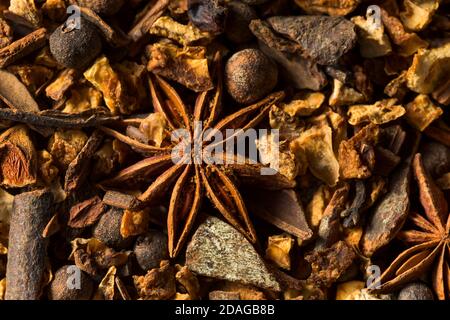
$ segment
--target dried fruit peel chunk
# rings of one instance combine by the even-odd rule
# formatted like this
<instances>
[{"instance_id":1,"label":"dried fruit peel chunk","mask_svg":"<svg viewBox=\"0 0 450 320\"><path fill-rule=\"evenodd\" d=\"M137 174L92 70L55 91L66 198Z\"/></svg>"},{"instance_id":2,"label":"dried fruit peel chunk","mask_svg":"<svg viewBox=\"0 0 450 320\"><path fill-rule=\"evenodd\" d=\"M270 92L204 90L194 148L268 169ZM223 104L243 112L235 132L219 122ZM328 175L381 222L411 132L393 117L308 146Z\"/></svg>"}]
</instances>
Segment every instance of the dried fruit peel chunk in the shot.
<instances>
[{"instance_id":1,"label":"dried fruit peel chunk","mask_svg":"<svg viewBox=\"0 0 450 320\"><path fill-rule=\"evenodd\" d=\"M49 151L60 168L66 169L69 165L75 158L82 149L86 143L88 139L87 135L83 131L79 130L57 130L51 137L48 143L48 151Z\"/></svg>"},{"instance_id":2,"label":"dried fruit peel chunk","mask_svg":"<svg viewBox=\"0 0 450 320\"><path fill-rule=\"evenodd\" d=\"M403 0L404 11L399 14L401 20L406 28L412 31L419 31L425 28L431 21L436 10L438 9L440 1L436 0Z\"/></svg>"},{"instance_id":3,"label":"dried fruit peel chunk","mask_svg":"<svg viewBox=\"0 0 450 320\"><path fill-rule=\"evenodd\" d=\"M276 265L287 270L290 270L291 266L290 252L294 244L294 240L291 236L287 235L276 235L268 237L268 245L266 251L266 256L269 260L273 261Z\"/></svg>"},{"instance_id":4,"label":"dried fruit peel chunk","mask_svg":"<svg viewBox=\"0 0 450 320\"><path fill-rule=\"evenodd\" d=\"M35 1L33 0L11 0L10 2L9 11L10 11L22 17L29 22L34 26L37 27L40 25L41 21L41 16L35 5Z\"/></svg>"},{"instance_id":5,"label":"dried fruit peel chunk","mask_svg":"<svg viewBox=\"0 0 450 320\"><path fill-rule=\"evenodd\" d=\"M295 0L295 3L303 9L306 13L311 14L327 14L331 16L344 16L354 11L361 2L360 0Z\"/></svg>"},{"instance_id":6,"label":"dried fruit peel chunk","mask_svg":"<svg viewBox=\"0 0 450 320\"><path fill-rule=\"evenodd\" d=\"M371 176L374 165L374 161L373 157L367 157L368 151L373 150L373 148L378 141L380 132L379 127L371 123L362 129L350 139L344 141L340 144L338 156L342 177L345 179L363 179Z\"/></svg>"},{"instance_id":7,"label":"dried fruit peel chunk","mask_svg":"<svg viewBox=\"0 0 450 320\"><path fill-rule=\"evenodd\" d=\"M434 121L440 117L443 113L442 109L434 104L428 96L420 94L413 101L409 103L405 106L406 110L406 119L408 122L410 124L418 130L423 131Z\"/></svg>"},{"instance_id":8,"label":"dried fruit peel chunk","mask_svg":"<svg viewBox=\"0 0 450 320\"><path fill-rule=\"evenodd\" d=\"M209 42L211 38L210 33L202 31L196 27L192 25L184 25L174 20L168 16L164 16L159 18L155 21L150 29L150 34L165 37L173 40L178 42L183 45L192 45L201 42Z\"/></svg>"},{"instance_id":9,"label":"dried fruit peel chunk","mask_svg":"<svg viewBox=\"0 0 450 320\"><path fill-rule=\"evenodd\" d=\"M424 40L420 38L417 34L407 32L404 27L400 20L396 16L391 16L383 9L381 9L381 15L382 21L390 38L394 44L398 46L397 51L401 56L409 56L413 54L419 50L427 47L428 43Z\"/></svg>"},{"instance_id":10,"label":"dried fruit peel chunk","mask_svg":"<svg viewBox=\"0 0 450 320\"><path fill-rule=\"evenodd\" d=\"M99 91L94 88L90 87L82 87L80 88L76 88L71 90L71 96L66 102L64 107L63 112L70 113L81 113L88 110L98 108L102 105L103 100L103 96Z\"/></svg>"},{"instance_id":11,"label":"dried fruit peel chunk","mask_svg":"<svg viewBox=\"0 0 450 320\"><path fill-rule=\"evenodd\" d=\"M97 89L102 93L106 105L113 114L129 114L135 111L139 106L134 99L136 97L129 97L126 92L126 87L124 82L120 78L118 74L110 64L108 58L105 56L98 58L90 68L84 72L84 77Z\"/></svg>"},{"instance_id":12,"label":"dried fruit peel chunk","mask_svg":"<svg viewBox=\"0 0 450 320\"><path fill-rule=\"evenodd\" d=\"M348 113L349 118L348 122L353 125L357 125L363 123L383 124L397 119L403 116L406 112L404 108L400 105L396 105L397 101L396 99L386 99L377 102L372 105L354 105L349 108Z\"/></svg>"},{"instance_id":13,"label":"dried fruit peel chunk","mask_svg":"<svg viewBox=\"0 0 450 320\"><path fill-rule=\"evenodd\" d=\"M176 45L163 43L156 43L149 47L150 59L147 66L148 70L156 74L161 75L182 84L188 88L198 92L206 91L212 89L213 85L209 72L208 65L208 61L206 57L204 47L188 47L180 48Z\"/></svg>"},{"instance_id":14,"label":"dried fruit peel chunk","mask_svg":"<svg viewBox=\"0 0 450 320\"><path fill-rule=\"evenodd\" d=\"M288 103L283 105L283 110L291 116L309 116L316 111L321 107L325 99L325 94L318 92L308 92L303 94L298 95L295 99Z\"/></svg>"},{"instance_id":15,"label":"dried fruit peel chunk","mask_svg":"<svg viewBox=\"0 0 450 320\"><path fill-rule=\"evenodd\" d=\"M350 20L357 26L356 30L357 32L360 52L362 57L368 58L372 58L384 56L389 54L392 52L392 48L389 39L385 33L383 24L376 25L372 19L366 19L361 16L356 16Z\"/></svg>"},{"instance_id":16,"label":"dried fruit peel chunk","mask_svg":"<svg viewBox=\"0 0 450 320\"><path fill-rule=\"evenodd\" d=\"M337 79L333 79L333 91L329 98L329 105L338 107L343 106L352 105L356 103L361 103L365 101L364 95L354 89L350 87L345 86L342 82Z\"/></svg>"},{"instance_id":17,"label":"dried fruit peel chunk","mask_svg":"<svg viewBox=\"0 0 450 320\"><path fill-rule=\"evenodd\" d=\"M301 134L300 137L292 141L291 144L294 148L302 149L308 162L309 167L312 173L330 186L335 186L339 179L339 164L335 156L333 149L332 129L328 126L323 126L319 127L312 127Z\"/></svg>"},{"instance_id":18,"label":"dried fruit peel chunk","mask_svg":"<svg viewBox=\"0 0 450 320\"><path fill-rule=\"evenodd\" d=\"M409 89L418 93L429 94L433 92L446 78L450 72L450 41L448 43L436 48L430 49L422 49L418 51L414 57L412 64L408 70L406 75L407 85Z\"/></svg>"}]
</instances>

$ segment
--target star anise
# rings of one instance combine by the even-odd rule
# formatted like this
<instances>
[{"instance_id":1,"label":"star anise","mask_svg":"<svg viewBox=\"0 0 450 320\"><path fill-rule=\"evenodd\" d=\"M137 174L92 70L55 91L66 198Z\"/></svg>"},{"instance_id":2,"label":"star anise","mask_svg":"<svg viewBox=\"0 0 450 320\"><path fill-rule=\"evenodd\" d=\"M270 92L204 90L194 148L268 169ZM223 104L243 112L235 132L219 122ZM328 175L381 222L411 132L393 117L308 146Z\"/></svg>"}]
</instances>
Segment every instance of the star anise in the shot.
<instances>
[{"instance_id":1,"label":"star anise","mask_svg":"<svg viewBox=\"0 0 450 320\"><path fill-rule=\"evenodd\" d=\"M450 216L448 210L448 204L442 191L437 187L424 167L422 161L421 154L416 154L413 164L415 177L419 187L420 195L420 200L425 212L421 214L413 212L409 214L409 219L416 229L403 231L399 232L399 238L407 244L412 246L401 253L392 263L381 276L381 286L373 291L382 293L391 291L421 276L431 268L433 268L432 277L432 282L435 293L440 300L450 299Z\"/></svg>"},{"instance_id":2,"label":"star anise","mask_svg":"<svg viewBox=\"0 0 450 320\"><path fill-rule=\"evenodd\" d=\"M103 188L118 188L132 184L138 180L146 182L148 187L133 201L132 210L157 203L170 193L170 197L167 222L170 256L174 257L179 253L189 234L199 211L204 192L227 221L254 243L258 240L242 197L235 182L251 183L263 188L274 189L292 188L296 183L279 174L268 176L260 175L262 166L229 150L219 153L211 152L212 148L232 138L236 138L246 130L255 126L267 115L272 105L284 97L283 92L273 93L261 101L240 110L220 120L222 90L221 77L218 76L216 89L199 93L192 109L186 105L172 86L159 76L152 76L149 81L154 111L164 114L171 132L183 128L189 136L182 135L167 145L160 148L139 141L110 128L103 127L104 132L127 144L147 158L121 171L114 177L102 183ZM240 129L234 135L215 142L213 136L214 132L223 132L227 129ZM204 156L208 155L210 161L199 161L195 158L199 153ZM139 119L124 120L126 124L139 125ZM200 146L200 152L196 151L200 135L204 135ZM174 163L172 158L174 153L182 160ZM194 127L199 124L203 127L200 133ZM184 142L184 147L190 144L191 148L179 148ZM237 163L229 161L238 159L244 160ZM208 134L208 129L213 129L212 133Z\"/></svg>"}]
</instances>

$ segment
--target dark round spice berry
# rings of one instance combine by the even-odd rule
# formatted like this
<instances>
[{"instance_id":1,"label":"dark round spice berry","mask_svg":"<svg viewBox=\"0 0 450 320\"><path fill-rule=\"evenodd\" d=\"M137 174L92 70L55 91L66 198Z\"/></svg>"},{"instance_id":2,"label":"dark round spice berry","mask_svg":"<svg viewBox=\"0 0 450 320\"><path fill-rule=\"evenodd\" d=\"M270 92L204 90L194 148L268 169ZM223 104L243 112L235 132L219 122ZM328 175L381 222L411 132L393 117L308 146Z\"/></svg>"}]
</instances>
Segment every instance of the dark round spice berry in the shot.
<instances>
[{"instance_id":1,"label":"dark round spice berry","mask_svg":"<svg viewBox=\"0 0 450 320\"><path fill-rule=\"evenodd\" d=\"M85 19L81 18L81 22L79 28L70 26L64 24L58 27L49 38L50 51L57 61L64 66L70 68L82 68L88 66L96 57L101 52L102 44L100 35L96 26Z\"/></svg>"},{"instance_id":2,"label":"dark round spice berry","mask_svg":"<svg viewBox=\"0 0 450 320\"><path fill-rule=\"evenodd\" d=\"M434 300L434 298L432 290L425 284L421 282L415 282L407 285L401 290L398 296L398 300Z\"/></svg>"},{"instance_id":3,"label":"dark round spice berry","mask_svg":"<svg viewBox=\"0 0 450 320\"><path fill-rule=\"evenodd\" d=\"M225 70L225 80L229 94L238 102L244 104L248 104L254 102L270 93L277 84L278 74L277 66L258 49L245 49L234 54L227 62Z\"/></svg>"},{"instance_id":4,"label":"dark round spice berry","mask_svg":"<svg viewBox=\"0 0 450 320\"><path fill-rule=\"evenodd\" d=\"M108 246L117 249L123 249L131 245L133 238L123 238L120 232L120 228L123 215L123 210L116 208L112 208L104 214L101 217L98 222L93 231L93 236L97 239L101 241Z\"/></svg>"},{"instance_id":5,"label":"dark round spice berry","mask_svg":"<svg viewBox=\"0 0 450 320\"><path fill-rule=\"evenodd\" d=\"M253 20L258 18L255 10L251 7L245 4L238 1L233 1L227 4L229 10L227 19L225 32L228 39L233 42L239 44L251 41L253 37L253 35L249 28L249 23Z\"/></svg>"},{"instance_id":6,"label":"dark round spice berry","mask_svg":"<svg viewBox=\"0 0 450 320\"><path fill-rule=\"evenodd\" d=\"M227 14L227 9L219 4L218 0L188 0L188 15L191 22L202 31L217 33L223 32L225 26L225 22Z\"/></svg>"},{"instance_id":7,"label":"dark round spice berry","mask_svg":"<svg viewBox=\"0 0 450 320\"><path fill-rule=\"evenodd\" d=\"M77 0L77 1L80 6L88 8L100 15L106 16L110 16L116 14L124 4L124 0Z\"/></svg>"},{"instance_id":8,"label":"dark round spice berry","mask_svg":"<svg viewBox=\"0 0 450 320\"><path fill-rule=\"evenodd\" d=\"M155 268L159 267L161 261L169 258L168 251L167 239L167 235L159 231L155 230L150 230L148 233L137 238L134 248L135 257L140 267L145 271Z\"/></svg>"},{"instance_id":9,"label":"dark round spice berry","mask_svg":"<svg viewBox=\"0 0 450 320\"><path fill-rule=\"evenodd\" d=\"M48 294L50 300L87 300L91 298L94 288L93 282L89 276L75 266L66 265L57 270L51 283ZM79 275L79 279L76 277Z\"/></svg>"}]
</instances>

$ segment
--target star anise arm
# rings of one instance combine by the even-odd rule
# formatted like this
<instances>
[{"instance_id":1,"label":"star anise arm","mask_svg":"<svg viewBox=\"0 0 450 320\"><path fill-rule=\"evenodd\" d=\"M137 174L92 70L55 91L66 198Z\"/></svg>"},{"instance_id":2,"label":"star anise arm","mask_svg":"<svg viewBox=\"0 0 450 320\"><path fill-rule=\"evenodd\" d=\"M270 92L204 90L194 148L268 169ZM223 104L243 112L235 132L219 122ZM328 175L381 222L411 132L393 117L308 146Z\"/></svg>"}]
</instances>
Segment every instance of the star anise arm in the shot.
<instances>
[{"instance_id":1,"label":"star anise arm","mask_svg":"<svg viewBox=\"0 0 450 320\"><path fill-rule=\"evenodd\" d=\"M149 82L153 105L155 110L164 114L172 129L183 128L190 129L190 122L187 108L178 94L174 88L167 82L159 76L155 75L155 80L154 82L150 76L149 78ZM167 100L164 100L158 93L156 86L157 84L159 88L164 94Z\"/></svg>"},{"instance_id":2,"label":"star anise arm","mask_svg":"<svg viewBox=\"0 0 450 320\"><path fill-rule=\"evenodd\" d=\"M427 232L432 233L439 233L439 230L430 222L423 216L417 213L417 212L413 212L409 214L409 220L417 227Z\"/></svg>"},{"instance_id":3,"label":"star anise arm","mask_svg":"<svg viewBox=\"0 0 450 320\"><path fill-rule=\"evenodd\" d=\"M446 230L448 235L449 233L450 235L450 212L447 217ZM450 244L449 245L450 247Z\"/></svg>"},{"instance_id":4,"label":"star anise arm","mask_svg":"<svg viewBox=\"0 0 450 320\"><path fill-rule=\"evenodd\" d=\"M206 129L211 127L213 123L215 123L221 113L222 109L223 82L221 58L220 52L217 52L214 58L214 64L215 66L214 70L217 83L212 96L210 100L207 99L210 91L206 91L199 94L197 98L194 110L194 121L203 121L203 128ZM208 105L207 100L209 103Z\"/></svg>"},{"instance_id":5,"label":"star anise arm","mask_svg":"<svg viewBox=\"0 0 450 320\"><path fill-rule=\"evenodd\" d=\"M396 289L402 285L407 283L419 277L424 272L431 267L437 255L440 251L440 247L443 243L439 241L432 241L425 243L419 244L408 249L401 253L391 264L382 275L380 279L381 285L378 287L369 288L375 293L385 293Z\"/></svg>"},{"instance_id":6,"label":"star anise arm","mask_svg":"<svg viewBox=\"0 0 450 320\"><path fill-rule=\"evenodd\" d=\"M174 165L167 170L162 174L148 187L146 191L136 198L141 204L141 206L147 204L151 204L158 200L162 198L169 188L174 184L176 180L183 171L186 165L182 163Z\"/></svg>"},{"instance_id":7,"label":"star anise arm","mask_svg":"<svg viewBox=\"0 0 450 320\"><path fill-rule=\"evenodd\" d=\"M420 201L425 211L426 215L432 224L436 226L441 233L445 233L445 224L448 212L448 205L442 192L435 184L426 171L423 165L421 154L416 154L413 165L414 169L415 177L418 183L420 194Z\"/></svg>"},{"instance_id":8,"label":"star anise arm","mask_svg":"<svg viewBox=\"0 0 450 320\"><path fill-rule=\"evenodd\" d=\"M284 98L284 92L277 92L272 94L260 101L252 105L242 109L226 117L215 125L214 124L214 129L218 130L219 132L223 132L227 129L239 129L236 134L227 138L232 138L236 136L238 132L242 132L257 125L268 113L272 105ZM204 140L209 141L214 133L212 132L211 134L206 136Z\"/></svg>"},{"instance_id":9,"label":"star anise arm","mask_svg":"<svg viewBox=\"0 0 450 320\"><path fill-rule=\"evenodd\" d=\"M432 282L434 290L439 300L444 300L449 297L450 289L448 286L448 265L446 259L446 254L448 254L447 249L445 243L441 246L441 252L439 253L439 257L437 262L434 268L432 278Z\"/></svg>"},{"instance_id":10,"label":"star anise arm","mask_svg":"<svg viewBox=\"0 0 450 320\"><path fill-rule=\"evenodd\" d=\"M224 172L214 165L210 165L206 170L201 170L202 180L206 190L206 192L211 201L230 224L243 234L253 243L257 242L257 237L252 223L250 219L244 202L241 195L234 184Z\"/></svg>"},{"instance_id":11,"label":"star anise arm","mask_svg":"<svg viewBox=\"0 0 450 320\"><path fill-rule=\"evenodd\" d=\"M177 256L184 244L194 223L200 207L202 195L200 176L197 167L193 166L186 166L185 170L178 179L173 189L170 201L167 224L169 253L172 258Z\"/></svg>"},{"instance_id":12,"label":"star anise arm","mask_svg":"<svg viewBox=\"0 0 450 320\"><path fill-rule=\"evenodd\" d=\"M398 237L400 239L407 243L417 244L419 243L423 243L431 241L437 241L441 239L440 235L438 233L434 233L426 232L415 230L406 230L408 231L403 231L399 232Z\"/></svg>"},{"instance_id":13,"label":"star anise arm","mask_svg":"<svg viewBox=\"0 0 450 320\"><path fill-rule=\"evenodd\" d=\"M167 151L170 149L166 148L157 147L142 143L127 136L113 129L101 126L99 129L108 135L128 145L133 149L138 152L144 154L153 154Z\"/></svg>"},{"instance_id":14,"label":"star anise arm","mask_svg":"<svg viewBox=\"0 0 450 320\"><path fill-rule=\"evenodd\" d=\"M119 186L124 183L128 182L132 182L136 180L141 180L161 173L165 169L169 167L172 163L172 159L170 154L162 154L164 155L159 155L142 160L124 169L119 172L112 178L101 182L100 185L105 187L112 186Z\"/></svg>"}]
</instances>

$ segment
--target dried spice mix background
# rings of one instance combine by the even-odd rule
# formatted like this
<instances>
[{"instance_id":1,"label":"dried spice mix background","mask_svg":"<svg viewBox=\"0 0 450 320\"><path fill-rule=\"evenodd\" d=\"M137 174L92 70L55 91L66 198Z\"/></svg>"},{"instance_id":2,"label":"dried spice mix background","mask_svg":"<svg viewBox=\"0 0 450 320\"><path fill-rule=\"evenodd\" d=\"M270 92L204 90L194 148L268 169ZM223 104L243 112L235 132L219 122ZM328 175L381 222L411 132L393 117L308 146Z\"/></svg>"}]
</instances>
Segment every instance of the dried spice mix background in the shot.
<instances>
[{"instance_id":1,"label":"dried spice mix background","mask_svg":"<svg viewBox=\"0 0 450 320\"><path fill-rule=\"evenodd\" d=\"M450 2L446 0L99 0L0 0L0 299L105 300L164 299L187 300L318 300L450 300L450 111ZM242 139L247 152L217 146ZM249 156L252 149L258 152L258 162ZM265 135L248 136L250 129Z\"/></svg>"}]
</instances>

